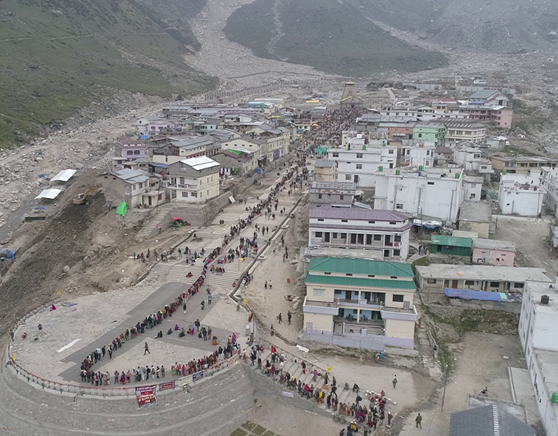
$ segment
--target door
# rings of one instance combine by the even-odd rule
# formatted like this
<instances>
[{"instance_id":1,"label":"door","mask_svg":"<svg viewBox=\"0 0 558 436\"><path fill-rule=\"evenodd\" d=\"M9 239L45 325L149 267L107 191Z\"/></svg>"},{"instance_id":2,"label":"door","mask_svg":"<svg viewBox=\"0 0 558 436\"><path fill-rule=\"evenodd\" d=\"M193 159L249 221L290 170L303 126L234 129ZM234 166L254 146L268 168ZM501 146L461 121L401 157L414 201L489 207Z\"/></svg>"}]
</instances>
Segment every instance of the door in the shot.
<instances>
[{"instance_id":1,"label":"door","mask_svg":"<svg viewBox=\"0 0 558 436\"><path fill-rule=\"evenodd\" d=\"M328 232L327 231L324 235L324 242L329 243L330 241L330 233Z\"/></svg>"},{"instance_id":2,"label":"door","mask_svg":"<svg viewBox=\"0 0 558 436\"><path fill-rule=\"evenodd\" d=\"M458 280L452 280L452 287L453 289L457 289L458 287Z\"/></svg>"},{"instance_id":3,"label":"door","mask_svg":"<svg viewBox=\"0 0 558 436\"><path fill-rule=\"evenodd\" d=\"M390 257L390 250L384 250L384 258L386 258Z\"/></svg>"},{"instance_id":4,"label":"door","mask_svg":"<svg viewBox=\"0 0 558 436\"><path fill-rule=\"evenodd\" d=\"M354 183L358 183L359 181L359 177L358 175L354 175Z\"/></svg>"}]
</instances>

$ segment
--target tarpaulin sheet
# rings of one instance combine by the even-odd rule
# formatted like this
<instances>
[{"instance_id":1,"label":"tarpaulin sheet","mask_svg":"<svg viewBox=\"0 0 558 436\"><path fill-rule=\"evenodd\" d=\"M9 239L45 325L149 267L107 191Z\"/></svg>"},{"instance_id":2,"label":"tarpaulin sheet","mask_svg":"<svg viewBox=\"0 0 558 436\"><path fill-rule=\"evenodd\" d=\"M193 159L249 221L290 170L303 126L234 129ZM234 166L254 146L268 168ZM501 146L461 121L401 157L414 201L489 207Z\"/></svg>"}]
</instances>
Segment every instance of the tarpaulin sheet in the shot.
<instances>
[{"instance_id":1,"label":"tarpaulin sheet","mask_svg":"<svg viewBox=\"0 0 558 436\"><path fill-rule=\"evenodd\" d=\"M502 301L501 294L497 292L481 291L472 290L466 289L460 289L444 288L443 290L446 297L453 298L457 298L465 300L471 300L494 301Z\"/></svg>"}]
</instances>

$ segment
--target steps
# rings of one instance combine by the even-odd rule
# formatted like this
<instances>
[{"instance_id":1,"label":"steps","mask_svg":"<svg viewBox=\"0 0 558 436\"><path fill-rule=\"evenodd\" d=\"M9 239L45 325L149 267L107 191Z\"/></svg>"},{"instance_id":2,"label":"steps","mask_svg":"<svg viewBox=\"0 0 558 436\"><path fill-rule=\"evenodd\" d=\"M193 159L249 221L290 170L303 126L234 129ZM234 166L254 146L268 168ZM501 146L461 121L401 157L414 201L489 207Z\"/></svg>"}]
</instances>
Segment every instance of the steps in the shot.
<instances>
[{"instance_id":1,"label":"steps","mask_svg":"<svg viewBox=\"0 0 558 436\"><path fill-rule=\"evenodd\" d=\"M140 242L152 237L158 234L159 230L156 226L157 224L161 224L161 226L168 225L168 221L170 217L172 210L172 205L168 204L164 204L158 208L155 215L152 214L144 223L142 228L136 236L136 240Z\"/></svg>"}]
</instances>

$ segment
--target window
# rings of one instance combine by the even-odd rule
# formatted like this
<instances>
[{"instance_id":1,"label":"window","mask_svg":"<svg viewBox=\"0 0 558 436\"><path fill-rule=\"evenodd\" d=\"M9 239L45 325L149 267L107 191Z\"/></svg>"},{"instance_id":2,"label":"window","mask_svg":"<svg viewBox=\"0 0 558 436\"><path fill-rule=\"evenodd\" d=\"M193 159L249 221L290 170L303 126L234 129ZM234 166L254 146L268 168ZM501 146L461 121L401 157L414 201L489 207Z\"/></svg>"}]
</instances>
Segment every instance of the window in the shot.
<instances>
[{"instance_id":1,"label":"window","mask_svg":"<svg viewBox=\"0 0 558 436\"><path fill-rule=\"evenodd\" d=\"M348 220L344 219L342 219L341 222L348 222Z\"/></svg>"},{"instance_id":2,"label":"window","mask_svg":"<svg viewBox=\"0 0 558 436\"><path fill-rule=\"evenodd\" d=\"M471 194L470 195L470 199L474 199L476 196L477 195L473 193Z\"/></svg>"},{"instance_id":3,"label":"window","mask_svg":"<svg viewBox=\"0 0 558 436\"><path fill-rule=\"evenodd\" d=\"M351 273L346 273L346 276L353 276L353 274Z\"/></svg>"},{"instance_id":4,"label":"window","mask_svg":"<svg viewBox=\"0 0 558 436\"><path fill-rule=\"evenodd\" d=\"M127 155L133 155L133 151L132 150L128 150L127 153Z\"/></svg>"},{"instance_id":5,"label":"window","mask_svg":"<svg viewBox=\"0 0 558 436\"><path fill-rule=\"evenodd\" d=\"M332 157L339 157L339 153L338 152L334 152L333 154L332 152Z\"/></svg>"},{"instance_id":6,"label":"window","mask_svg":"<svg viewBox=\"0 0 558 436\"><path fill-rule=\"evenodd\" d=\"M357 153L356 156L356 158L363 158L363 153Z\"/></svg>"},{"instance_id":7,"label":"window","mask_svg":"<svg viewBox=\"0 0 558 436\"><path fill-rule=\"evenodd\" d=\"M351 181L352 177L350 174L346 174L345 176L345 180L347 181Z\"/></svg>"},{"instance_id":8,"label":"window","mask_svg":"<svg viewBox=\"0 0 558 436\"><path fill-rule=\"evenodd\" d=\"M475 281L471 280L466 280L465 283L465 285L469 286L473 286L475 283Z\"/></svg>"},{"instance_id":9,"label":"window","mask_svg":"<svg viewBox=\"0 0 558 436\"><path fill-rule=\"evenodd\" d=\"M340 200L343 200L344 199L344 195L341 194L340 196Z\"/></svg>"},{"instance_id":10,"label":"window","mask_svg":"<svg viewBox=\"0 0 558 436\"><path fill-rule=\"evenodd\" d=\"M395 235L394 237L394 241L397 242L401 242L401 235Z\"/></svg>"},{"instance_id":11,"label":"window","mask_svg":"<svg viewBox=\"0 0 558 436\"><path fill-rule=\"evenodd\" d=\"M524 287L524 283L514 283L514 288L519 289L523 289Z\"/></svg>"},{"instance_id":12,"label":"window","mask_svg":"<svg viewBox=\"0 0 558 436\"><path fill-rule=\"evenodd\" d=\"M317 238L321 238L323 236L323 232L316 232L315 235Z\"/></svg>"},{"instance_id":13,"label":"window","mask_svg":"<svg viewBox=\"0 0 558 436\"><path fill-rule=\"evenodd\" d=\"M394 294L392 297L392 301L395 302L403 302L404 300L404 295Z\"/></svg>"},{"instance_id":14,"label":"window","mask_svg":"<svg viewBox=\"0 0 558 436\"><path fill-rule=\"evenodd\" d=\"M206 193L206 195L209 195L209 190L207 190Z\"/></svg>"},{"instance_id":15,"label":"window","mask_svg":"<svg viewBox=\"0 0 558 436\"><path fill-rule=\"evenodd\" d=\"M490 282L490 287L493 288L498 288L500 286L500 282L497 282L494 281Z\"/></svg>"},{"instance_id":16,"label":"window","mask_svg":"<svg viewBox=\"0 0 558 436\"><path fill-rule=\"evenodd\" d=\"M394 256L400 256L400 250L398 249L394 249Z\"/></svg>"},{"instance_id":17,"label":"window","mask_svg":"<svg viewBox=\"0 0 558 436\"><path fill-rule=\"evenodd\" d=\"M323 219L317 219L318 222L322 222L325 220Z\"/></svg>"},{"instance_id":18,"label":"window","mask_svg":"<svg viewBox=\"0 0 558 436\"><path fill-rule=\"evenodd\" d=\"M341 239L346 239L347 237L347 233L341 233Z\"/></svg>"},{"instance_id":19,"label":"window","mask_svg":"<svg viewBox=\"0 0 558 436\"><path fill-rule=\"evenodd\" d=\"M369 278L373 278L376 276L374 275L368 275Z\"/></svg>"},{"instance_id":20,"label":"window","mask_svg":"<svg viewBox=\"0 0 558 436\"><path fill-rule=\"evenodd\" d=\"M322 194L318 194L318 198L321 199L322 199Z\"/></svg>"},{"instance_id":21,"label":"window","mask_svg":"<svg viewBox=\"0 0 558 436\"><path fill-rule=\"evenodd\" d=\"M389 222L390 225L395 225L398 223L394 222Z\"/></svg>"},{"instance_id":22,"label":"window","mask_svg":"<svg viewBox=\"0 0 558 436\"><path fill-rule=\"evenodd\" d=\"M338 233L334 233L336 232L332 233L332 238L336 239L338 237Z\"/></svg>"},{"instance_id":23,"label":"window","mask_svg":"<svg viewBox=\"0 0 558 436\"><path fill-rule=\"evenodd\" d=\"M428 185L433 185L436 183L432 182L427 182Z\"/></svg>"},{"instance_id":24,"label":"window","mask_svg":"<svg viewBox=\"0 0 558 436\"><path fill-rule=\"evenodd\" d=\"M140 151L138 150L134 150L134 155L139 155L140 153Z\"/></svg>"},{"instance_id":25,"label":"window","mask_svg":"<svg viewBox=\"0 0 558 436\"><path fill-rule=\"evenodd\" d=\"M396 204L396 209L403 209L403 204Z\"/></svg>"},{"instance_id":26,"label":"window","mask_svg":"<svg viewBox=\"0 0 558 436\"><path fill-rule=\"evenodd\" d=\"M331 275L331 272L324 272L324 275Z\"/></svg>"},{"instance_id":27,"label":"window","mask_svg":"<svg viewBox=\"0 0 558 436\"><path fill-rule=\"evenodd\" d=\"M313 296L316 297L324 297L325 294L325 290L323 289L313 289Z\"/></svg>"},{"instance_id":28,"label":"window","mask_svg":"<svg viewBox=\"0 0 558 436\"><path fill-rule=\"evenodd\" d=\"M429 278L428 280L427 278L427 283L430 284L436 284L436 279L433 279Z\"/></svg>"},{"instance_id":29,"label":"window","mask_svg":"<svg viewBox=\"0 0 558 436\"><path fill-rule=\"evenodd\" d=\"M376 222L376 221L371 220L373 221L368 221L368 223L373 224L377 223Z\"/></svg>"},{"instance_id":30,"label":"window","mask_svg":"<svg viewBox=\"0 0 558 436\"><path fill-rule=\"evenodd\" d=\"M181 194L183 198L186 197L188 197L188 192L181 191L183 192Z\"/></svg>"},{"instance_id":31,"label":"window","mask_svg":"<svg viewBox=\"0 0 558 436\"><path fill-rule=\"evenodd\" d=\"M394 154L394 150L392 149L391 149L387 152L390 154Z\"/></svg>"},{"instance_id":32,"label":"window","mask_svg":"<svg viewBox=\"0 0 558 436\"><path fill-rule=\"evenodd\" d=\"M382 235L374 235L374 241L381 241L382 237Z\"/></svg>"},{"instance_id":33,"label":"window","mask_svg":"<svg viewBox=\"0 0 558 436\"><path fill-rule=\"evenodd\" d=\"M356 169L362 169L362 164L356 164Z\"/></svg>"}]
</instances>

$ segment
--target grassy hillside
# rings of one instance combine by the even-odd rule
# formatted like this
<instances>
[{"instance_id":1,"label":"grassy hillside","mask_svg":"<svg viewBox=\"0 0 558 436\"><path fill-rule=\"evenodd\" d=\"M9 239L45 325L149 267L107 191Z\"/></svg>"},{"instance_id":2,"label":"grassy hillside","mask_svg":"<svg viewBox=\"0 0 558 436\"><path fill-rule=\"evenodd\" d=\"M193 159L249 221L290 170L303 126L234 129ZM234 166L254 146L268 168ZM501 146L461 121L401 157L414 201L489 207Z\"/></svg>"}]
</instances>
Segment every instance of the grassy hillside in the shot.
<instances>
[{"instance_id":1,"label":"grassy hillside","mask_svg":"<svg viewBox=\"0 0 558 436\"><path fill-rule=\"evenodd\" d=\"M257 56L283 60L294 63L310 65L323 71L350 76L367 76L387 70L415 71L447 65L447 59L441 54L411 46L385 32L364 16L359 8L336 0L280 0L276 5L276 0L257 0L237 10L228 20L225 29L228 38L253 49Z\"/></svg>"},{"instance_id":2,"label":"grassy hillside","mask_svg":"<svg viewBox=\"0 0 558 436\"><path fill-rule=\"evenodd\" d=\"M0 41L2 45L0 52L0 146L7 146L41 133L50 122L63 119L71 115L74 109L82 107L101 97L109 95L118 89L168 96L174 93L188 94L209 88L214 85L214 80L192 70L183 63L183 54L199 49L199 43L183 18L172 10L177 6L183 14L196 14L206 0L4 0L0 4Z\"/></svg>"}]
</instances>

